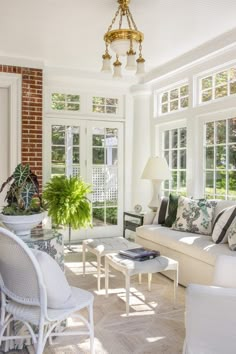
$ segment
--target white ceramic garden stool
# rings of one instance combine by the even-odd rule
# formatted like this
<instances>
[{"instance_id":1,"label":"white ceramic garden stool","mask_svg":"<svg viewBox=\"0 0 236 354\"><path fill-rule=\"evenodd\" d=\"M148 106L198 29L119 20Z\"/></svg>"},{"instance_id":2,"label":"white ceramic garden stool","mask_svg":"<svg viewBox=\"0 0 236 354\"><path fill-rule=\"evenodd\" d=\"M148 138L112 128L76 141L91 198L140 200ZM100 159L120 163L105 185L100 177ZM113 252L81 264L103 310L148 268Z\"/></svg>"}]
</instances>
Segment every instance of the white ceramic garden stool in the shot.
<instances>
[{"instance_id":1,"label":"white ceramic garden stool","mask_svg":"<svg viewBox=\"0 0 236 354\"><path fill-rule=\"evenodd\" d=\"M132 275L139 274L139 279L141 282L141 274L148 274L148 289L151 290L151 285L152 273L161 272L165 271L170 270L174 271L174 279L173 283L174 293L174 307L176 304L176 300L178 281L178 262L170 258L163 256L156 257L156 258L144 261L134 261L123 257L118 254L111 254L105 256L105 282L106 296L108 296L109 280L109 266L110 266L118 271L122 272L125 276L126 300L126 314L129 315L129 306L130 284L130 278Z\"/></svg>"},{"instance_id":2,"label":"white ceramic garden stool","mask_svg":"<svg viewBox=\"0 0 236 354\"><path fill-rule=\"evenodd\" d=\"M86 270L86 251L88 251L96 255L97 259L97 285L98 291L100 291L101 267L101 259L107 254L116 253L121 250L123 250L142 247L141 246L122 237L116 237L112 238L106 238L92 239L88 239L83 241L83 276L85 276Z\"/></svg>"}]
</instances>

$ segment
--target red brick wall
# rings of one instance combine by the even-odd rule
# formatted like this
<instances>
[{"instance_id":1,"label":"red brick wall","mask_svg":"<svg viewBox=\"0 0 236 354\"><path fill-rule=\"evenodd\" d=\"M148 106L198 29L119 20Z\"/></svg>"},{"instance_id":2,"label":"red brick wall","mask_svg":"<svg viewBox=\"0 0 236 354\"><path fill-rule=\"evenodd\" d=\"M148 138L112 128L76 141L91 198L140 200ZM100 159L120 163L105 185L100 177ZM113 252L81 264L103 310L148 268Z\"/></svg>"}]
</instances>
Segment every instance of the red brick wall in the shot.
<instances>
[{"instance_id":1,"label":"red brick wall","mask_svg":"<svg viewBox=\"0 0 236 354\"><path fill-rule=\"evenodd\" d=\"M30 166L33 172L37 174L41 188L42 186L42 132L43 98L43 71L40 69L36 69L21 67L2 65L0 63L0 72L12 73L17 74L21 74L22 78L22 130L21 134L22 138L22 145L21 158L23 164L29 163Z\"/></svg>"}]
</instances>

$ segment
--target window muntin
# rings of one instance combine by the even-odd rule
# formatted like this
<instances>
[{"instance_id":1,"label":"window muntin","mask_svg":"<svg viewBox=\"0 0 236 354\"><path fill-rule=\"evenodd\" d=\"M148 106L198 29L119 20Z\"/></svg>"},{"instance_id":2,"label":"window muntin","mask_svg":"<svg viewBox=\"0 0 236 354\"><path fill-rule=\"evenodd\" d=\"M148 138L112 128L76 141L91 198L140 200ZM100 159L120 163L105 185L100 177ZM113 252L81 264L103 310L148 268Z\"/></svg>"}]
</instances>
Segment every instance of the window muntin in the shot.
<instances>
[{"instance_id":1,"label":"window muntin","mask_svg":"<svg viewBox=\"0 0 236 354\"><path fill-rule=\"evenodd\" d=\"M183 85L168 91L162 93L160 97L161 99L161 114L169 113L175 111L183 109L188 108L189 104L189 86L190 85L187 84Z\"/></svg>"},{"instance_id":2,"label":"window muntin","mask_svg":"<svg viewBox=\"0 0 236 354\"><path fill-rule=\"evenodd\" d=\"M61 93L52 93L51 96L51 107L53 110L60 111L79 111L80 109L80 96L78 95L67 94Z\"/></svg>"},{"instance_id":3,"label":"window muntin","mask_svg":"<svg viewBox=\"0 0 236 354\"><path fill-rule=\"evenodd\" d=\"M227 199L236 199L236 118L231 118L229 119L220 120L212 122L207 122L204 126L204 172L205 192L206 198Z\"/></svg>"},{"instance_id":4,"label":"window muntin","mask_svg":"<svg viewBox=\"0 0 236 354\"><path fill-rule=\"evenodd\" d=\"M236 94L236 66L223 70L219 72L214 73L205 77L200 80L200 102L202 103L207 102L231 95Z\"/></svg>"},{"instance_id":5,"label":"window muntin","mask_svg":"<svg viewBox=\"0 0 236 354\"><path fill-rule=\"evenodd\" d=\"M116 98L109 98L103 97L93 96L92 101L92 112L96 113L111 114L117 114L118 112L118 101L120 101Z\"/></svg>"},{"instance_id":6,"label":"window muntin","mask_svg":"<svg viewBox=\"0 0 236 354\"><path fill-rule=\"evenodd\" d=\"M162 148L162 154L166 159L172 174L172 179L164 181L164 194L168 196L170 192L174 192L182 195L186 195L186 169L187 147L187 131L185 127L163 131Z\"/></svg>"}]
</instances>

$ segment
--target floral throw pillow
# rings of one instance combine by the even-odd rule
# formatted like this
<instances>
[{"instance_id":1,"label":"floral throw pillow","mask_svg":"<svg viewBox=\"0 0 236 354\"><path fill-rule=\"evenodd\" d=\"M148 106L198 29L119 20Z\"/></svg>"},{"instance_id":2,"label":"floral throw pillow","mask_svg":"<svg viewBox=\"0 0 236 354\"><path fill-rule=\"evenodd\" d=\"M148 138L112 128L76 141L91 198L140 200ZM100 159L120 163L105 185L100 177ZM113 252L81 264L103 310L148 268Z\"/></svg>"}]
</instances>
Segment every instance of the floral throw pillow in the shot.
<instances>
[{"instance_id":1,"label":"floral throw pillow","mask_svg":"<svg viewBox=\"0 0 236 354\"><path fill-rule=\"evenodd\" d=\"M179 197L176 219L171 229L189 232L210 235L212 231L212 227L213 209L214 211L212 204L204 199L196 200L184 197Z\"/></svg>"}]
</instances>

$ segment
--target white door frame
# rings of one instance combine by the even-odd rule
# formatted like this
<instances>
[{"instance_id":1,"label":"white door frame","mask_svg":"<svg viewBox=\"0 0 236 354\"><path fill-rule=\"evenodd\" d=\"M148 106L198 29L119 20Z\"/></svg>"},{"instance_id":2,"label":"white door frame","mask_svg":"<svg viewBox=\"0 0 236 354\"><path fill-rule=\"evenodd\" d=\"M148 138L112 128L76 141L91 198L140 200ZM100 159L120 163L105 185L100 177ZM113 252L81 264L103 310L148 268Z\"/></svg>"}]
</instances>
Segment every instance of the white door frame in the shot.
<instances>
[{"instance_id":1,"label":"white door frame","mask_svg":"<svg viewBox=\"0 0 236 354\"><path fill-rule=\"evenodd\" d=\"M9 142L8 146L9 152L9 167L8 176L12 173L17 165L17 164L21 162L21 99L22 95L21 84L22 79L20 74L0 73L0 87L9 89Z\"/></svg>"},{"instance_id":2,"label":"white door frame","mask_svg":"<svg viewBox=\"0 0 236 354\"><path fill-rule=\"evenodd\" d=\"M51 156L49 152L51 147L51 125L62 125L79 126L81 127L80 146L85 147L80 152L81 164L80 162L81 176L89 182L87 179L89 172L91 175L91 166L86 167L87 160L87 156L91 147L88 143L88 129L97 125L118 128L120 132L118 139L119 150L120 152L118 172L118 199L119 203L118 208L121 210L117 216L118 225L107 226L103 227L97 227L85 230L81 229L78 233L78 230L72 230L72 242L87 238L88 237L102 237L121 236L123 228L123 201L124 185L123 162L124 156L123 127L123 123L117 122L94 120L89 120L85 118L70 118L60 117L56 118L49 118L45 119L44 124L43 144L44 148L43 157L43 185L50 179ZM59 230L65 237L66 241L68 237L68 232L63 230Z\"/></svg>"}]
</instances>

